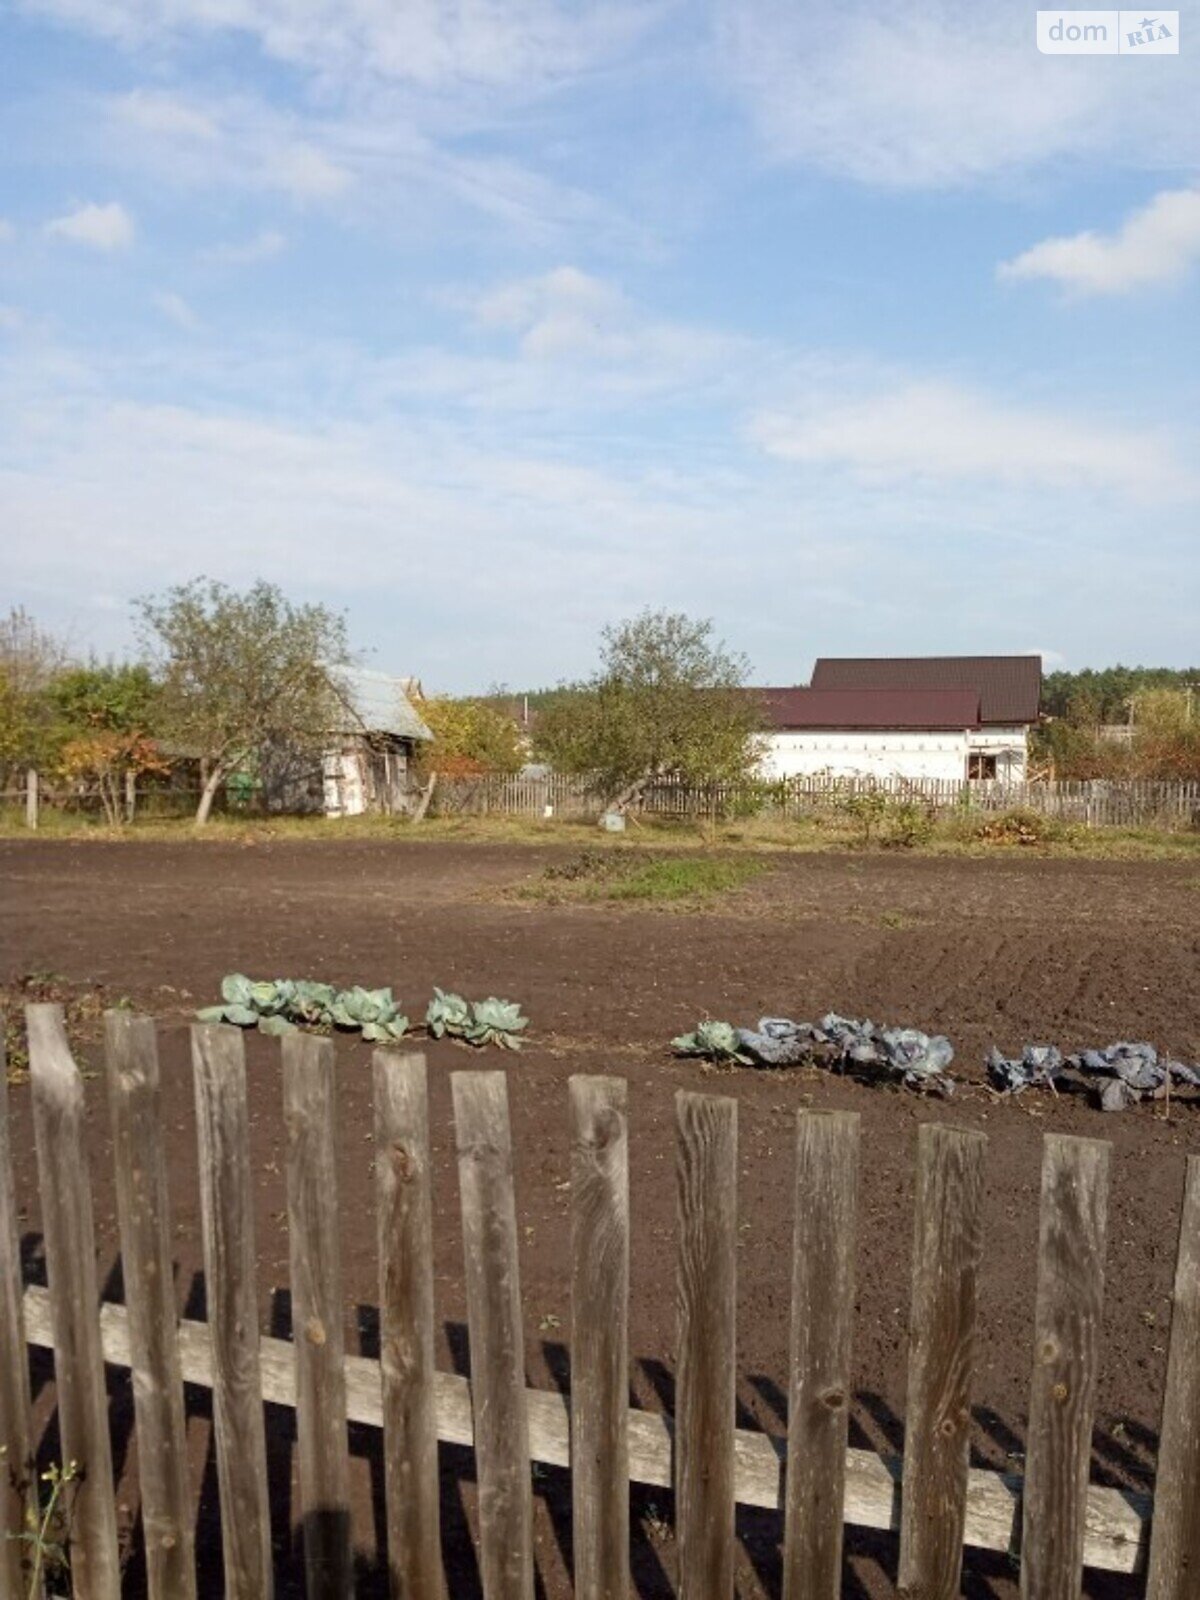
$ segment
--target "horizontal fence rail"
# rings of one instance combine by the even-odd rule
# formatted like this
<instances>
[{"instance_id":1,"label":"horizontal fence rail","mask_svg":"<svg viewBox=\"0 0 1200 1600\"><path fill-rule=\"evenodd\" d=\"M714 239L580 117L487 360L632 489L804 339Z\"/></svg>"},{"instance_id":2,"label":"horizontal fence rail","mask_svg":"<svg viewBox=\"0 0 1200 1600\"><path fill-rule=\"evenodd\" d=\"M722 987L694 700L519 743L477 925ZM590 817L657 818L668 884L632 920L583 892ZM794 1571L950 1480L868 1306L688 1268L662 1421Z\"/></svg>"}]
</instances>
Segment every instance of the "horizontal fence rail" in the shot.
<instances>
[{"instance_id":1,"label":"horizontal fence rail","mask_svg":"<svg viewBox=\"0 0 1200 1600\"><path fill-rule=\"evenodd\" d=\"M209 1321L180 1320L164 1291L170 1236L153 1024L115 1012L107 1018L106 1055L126 1304L98 1304L80 1078L57 1005L29 1008L30 1067L49 1289L21 1284L4 1096L0 1104L0 1439L10 1463L27 1461L31 1441L25 1343L53 1350L62 1443L84 1467L72 1548L76 1594L119 1594L104 1363L131 1368L140 1457L155 1480L141 1486L150 1600L195 1593L182 1426L182 1384L212 1389L226 1594L270 1595L273 1571L264 1443L264 1402L295 1408L307 1594L346 1598L352 1586L347 1424L383 1428L389 1565L395 1594L432 1599L441 1588L437 1440L474 1450L479 1484L480 1562L485 1600L529 1600L535 1588L531 1463L573 1471L575 1589L581 1600L622 1600L629 1583L629 1484L674 1488L682 1599L731 1593L737 1504L780 1515L785 1600L840 1593L843 1525L897 1531L900 1583L911 1595L957 1594L965 1550L1005 1551L1021 1560L1023 1595L1078 1595L1082 1566L1148 1575L1151 1600L1194 1600L1200 1494L1199 1159L1189 1158L1163 1414L1156 1518L1149 1498L1089 1482L1093 1399L1100 1358L1108 1187L1108 1144L1053 1135L1044 1139L1036 1323L1030 1330L1030 1419L1025 1478L970 1466L967 1454L987 1138L940 1125L919 1130L904 1460L849 1447L859 1143L856 1115L797 1111L787 1438L735 1426L738 1105L735 1099L682 1091L676 1098L678 1407L674 1418L628 1406L629 1106L621 1079L571 1078L559 1134L571 1151L573 1349L569 1393L536 1390L525 1383L513 1155L503 1072L452 1074L473 1379L434 1369L431 1180L425 1058L377 1050L373 1062L382 1337L379 1361L342 1349L335 1144L336 1060L329 1040L296 1036L282 1042L281 1113L285 1128L294 1339L259 1335L243 1042L239 1029L196 1025L192 1034ZM27 1507L18 1491L3 1503L9 1532L19 1532ZM0 1570L0 1597L25 1593L10 1564Z\"/></svg>"}]
</instances>

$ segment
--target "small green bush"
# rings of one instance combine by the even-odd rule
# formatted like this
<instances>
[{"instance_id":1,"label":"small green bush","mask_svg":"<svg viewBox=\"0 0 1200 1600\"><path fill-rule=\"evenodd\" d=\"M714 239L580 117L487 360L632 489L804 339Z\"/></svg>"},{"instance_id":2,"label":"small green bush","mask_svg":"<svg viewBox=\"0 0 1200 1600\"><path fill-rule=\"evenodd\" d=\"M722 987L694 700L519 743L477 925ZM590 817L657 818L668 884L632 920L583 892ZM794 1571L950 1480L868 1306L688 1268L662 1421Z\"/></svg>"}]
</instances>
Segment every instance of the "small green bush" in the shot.
<instances>
[{"instance_id":1,"label":"small green bush","mask_svg":"<svg viewBox=\"0 0 1200 1600\"><path fill-rule=\"evenodd\" d=\"M928 844L934 835L936 822L935 814L929 806L910 800L895 803L889 807L881 839L885 846L892 849L914 849Z\"/></svg>"}]
</instances>

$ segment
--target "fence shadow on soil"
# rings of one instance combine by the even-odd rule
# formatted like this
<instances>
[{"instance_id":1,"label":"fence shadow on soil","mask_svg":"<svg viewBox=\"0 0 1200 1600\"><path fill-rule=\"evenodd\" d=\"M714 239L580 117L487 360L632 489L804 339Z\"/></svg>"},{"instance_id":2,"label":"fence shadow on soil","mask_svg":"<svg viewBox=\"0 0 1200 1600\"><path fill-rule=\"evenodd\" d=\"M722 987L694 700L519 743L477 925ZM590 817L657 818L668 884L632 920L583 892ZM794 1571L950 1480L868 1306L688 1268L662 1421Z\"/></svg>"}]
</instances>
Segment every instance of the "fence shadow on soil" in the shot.
<instances>
[{"instance_id":1,"label":"fence shadow on soil","mask_svg":"<svg viewBox=\"0 0 1200 1600\"><path fill-rule=\"evenodd\" d=\"M278 1530L274 1543L274 1591L279 1600L304 1600L304 1522L297 1518L292 1492L296 1439L295 1409L267 1402L266 1440L272 1527ZM123 1600L147 1600L144 1532L136 1485L136 1448L132 1382L128 1369L109 1367L106 1374L115 1484L123 1491L119 1502ZM470 1497L478 1486L473 1450L444 1442L439 1447L440 1513L448 1593L456 1600L484 1600ZM187 1383L184 1403L190 1436L199 1428L204 1440L195 1525L199 1594L222 1593L221 1529L211 1389ZM676 1585L662 1552L675 1517L673 1491L634 1484L631 1488L630 1594L638 1600L672 1600ZM354 1550L353 1593L362 1600L389 1600L383 1436L379 1429L351 1422L347 1433L351 1460L365 1463L370 1485L371 1547ZM1123 1421L1120 1436L1098 1427L1093 1434L1092 1481L1149 1491L1159 1436L1144 1427ZM864 1600L895 1589L896 1543L889 1533L847 1526L842 1600ZM739 1505L736 1533L754 1584L767 1596L781 1593L783 1579L780 1514ZM857 1391L848 1426L851 1446L900 1458L904 1447L904 1421L877 1393ZM566 1573L573 1570L571 1479L565 1470L537 1466L534 1485ZM51 1350L30 1348L34 1413L44 1418L37 1440L38 1472L61 1458ZM976 1551L962 1575L962 1600L997 1600L1014 1592L1018 1568L1013 1557ZM634 1408L651 1397L668 1416L675 1410L675 1374L670 1364L658 1358L634 1358L628 1400ZM1021 1460L1023 1441L997 1413L977 1406L972 1415L984 1448L972 1450L973 1465ZM744 1385L778 1425L772 1436L782 1453L788 1421L787 1395L775 1377L747 1374ZM1086 1600L1129 1600L1141 1592L1138 1579L1087 1569L1082 1590ZM353 1315L359 1356L380 1359L379 1308L360 1302ZM546 1340L541 1343L542 1362L564 1400L570 1399L570 1352L566 1343ZM47 1272L42 1235L27 1232L20 1241L25 1283L45 1287ZM271 1293L267 1333L284 1341L293 1338L291 1291L278 1287ZM467 1325L447 1320L442 1326L454 1373L471 1378ZM203 1323L209 1311L203 1273L195 1272L183 1298L182 1317ZM101 1301L124 1303L123 1270L118 1256L103 1279ZM754 1407L739 1395L737 1422L742 1429L759 1426ZM535 1575L535 1600L546 1600L540 1563Z\"/></svg>"}]
</instances>

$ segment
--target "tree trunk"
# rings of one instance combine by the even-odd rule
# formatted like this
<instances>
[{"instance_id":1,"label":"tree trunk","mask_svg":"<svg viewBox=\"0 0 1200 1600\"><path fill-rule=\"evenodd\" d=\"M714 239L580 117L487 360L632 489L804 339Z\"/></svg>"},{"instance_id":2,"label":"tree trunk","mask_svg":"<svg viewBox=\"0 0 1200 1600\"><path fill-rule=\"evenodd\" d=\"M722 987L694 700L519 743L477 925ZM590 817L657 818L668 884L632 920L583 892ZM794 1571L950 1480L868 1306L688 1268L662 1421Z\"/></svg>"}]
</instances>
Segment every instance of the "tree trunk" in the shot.
<instances>
[{"instance_id":1,"label":"tree trunk","mask_svg":"<svg viewBox=\"0 0 1200 1600\"><path fill-rule=\"evenodd\" d=\"M123 821L118 786L118 778L114 772L100 772L98 786L100 798L106 821L110 827L119 827Z\"/></svg>"},{"instance_id":2,"label":"tree trunk","mask_svg":"<svg viewBox=\"0 0 1200 1600\"><path fill-rule=\"evenodd\" d=\"M193 824L199 827L207 823L215 796L225 775L224 767L219 762L213 766L208 775L202 791Z\"/></svg>"},{"instance_id":3,"label":"tree trunk","mask_svg":"<svg viewBox=\"0 0 1200 1600\"><path fill-rule=\"evenodd\" d=\"M426 814L436 786L437 776L436 770L431 775L411 820L415 823L422 822Z\"/></svg>"},{"instance_id":4,"label":"tree trunk","mask_svg":"<svg viewBox=\"0 0 1200 1600\"><path fill-rule=\"evenodd\" d=\"M624 814L640 795L655 774L647 773L625 787L611 802L608 809Z\"/></svg>"}]
</instances>

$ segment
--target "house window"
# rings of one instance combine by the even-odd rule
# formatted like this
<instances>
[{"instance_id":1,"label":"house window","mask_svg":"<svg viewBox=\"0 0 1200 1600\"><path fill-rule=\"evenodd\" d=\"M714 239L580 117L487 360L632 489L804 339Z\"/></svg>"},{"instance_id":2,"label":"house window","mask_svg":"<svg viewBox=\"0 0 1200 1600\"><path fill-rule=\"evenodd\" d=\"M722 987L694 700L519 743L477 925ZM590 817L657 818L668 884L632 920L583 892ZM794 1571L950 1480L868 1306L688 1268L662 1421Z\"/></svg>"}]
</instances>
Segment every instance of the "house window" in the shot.
<instances>
[{"instance_id":1,"label":"house window","mask_svg":"<svg viewBox=\"0 0 1200 1600\"><path fill-rule=\"evenodd\" d=\"M998 755L979 752L968 753L967 770L968 780L994 780L997 776Z\"/></svg>"}]
</instances>

